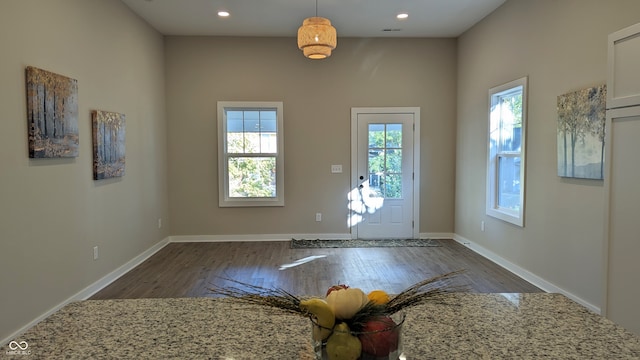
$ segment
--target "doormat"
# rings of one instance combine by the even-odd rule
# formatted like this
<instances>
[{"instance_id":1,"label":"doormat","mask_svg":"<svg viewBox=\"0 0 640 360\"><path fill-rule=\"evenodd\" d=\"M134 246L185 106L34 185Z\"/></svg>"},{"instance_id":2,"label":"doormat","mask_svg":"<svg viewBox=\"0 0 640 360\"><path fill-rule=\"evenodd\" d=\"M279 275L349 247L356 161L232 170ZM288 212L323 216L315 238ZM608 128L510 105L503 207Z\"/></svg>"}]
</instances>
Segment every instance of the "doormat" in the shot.
<instances>
[{"instance_id":1,"label":"doormat","mask_svg":"<svg viewBox=\"0 0 640 360\"><path fill-rule=\"evenodd\" d=\"M353 239L343 240L322 240L318 239L314 240L296 239L291 239L291 249L308 248L356 248L379 247L440 247L441 245L438 240L430 239L390 239L368 240Z\"/></svg>"}]
</instances>

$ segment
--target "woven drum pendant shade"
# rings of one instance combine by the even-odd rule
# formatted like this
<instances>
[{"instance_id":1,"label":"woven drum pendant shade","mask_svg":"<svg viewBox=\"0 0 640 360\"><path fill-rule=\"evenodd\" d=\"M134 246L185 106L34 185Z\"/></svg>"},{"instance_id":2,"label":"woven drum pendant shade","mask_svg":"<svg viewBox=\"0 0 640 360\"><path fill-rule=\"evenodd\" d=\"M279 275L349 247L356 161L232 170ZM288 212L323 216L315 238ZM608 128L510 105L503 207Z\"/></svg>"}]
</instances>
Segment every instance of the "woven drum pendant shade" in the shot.
<instances>
[{"instance_id":1,"label":"woven drum pendant shade","mask_svg":"<svg viewBox=\"0 0 640 360\"><path fill-rule=\"evenodd\" d=\"M304 20L302 25L298 30L298 48L303 51L304 56L311 59L323 59L329 57L333 49L335 49L337 44L337 37L336 30L328 19L320 17L311 17Z\"/></svg>"}]
</instances>

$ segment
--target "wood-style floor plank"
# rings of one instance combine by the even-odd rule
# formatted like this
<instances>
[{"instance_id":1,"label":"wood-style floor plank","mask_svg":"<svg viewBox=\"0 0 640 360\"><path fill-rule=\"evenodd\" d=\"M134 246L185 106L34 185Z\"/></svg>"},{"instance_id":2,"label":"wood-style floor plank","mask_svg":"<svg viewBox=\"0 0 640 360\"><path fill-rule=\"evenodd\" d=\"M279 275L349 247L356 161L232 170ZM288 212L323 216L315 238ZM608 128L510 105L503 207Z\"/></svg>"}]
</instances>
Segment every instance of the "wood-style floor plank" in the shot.
<instances>
[{"instance_id":1,"label":"wood-style floor plank","mask_svg":"<svg viewBox=\"0 0 640 360\"><path fill-rule=\"evenodd\" d=\"M383 289L390 293L397 293L422 280L452 271L464 269L465 273L459 276L459 281L468 287L470 292L489 293L522 292L540 292L541 290L510 272L452 240L438 240L440 247L347 248L291 249L289 242L255 242L171 243L138 266L94 295L92 299L199 297L213 296L209 290L212 284L228 286L227 278L268 288L280 288L299 295L324 295L328 287L339 283L361 288L366 292L376 289ZM304 263L296 262L313 256L313 260Z\"/></svg>"}]
</instances>

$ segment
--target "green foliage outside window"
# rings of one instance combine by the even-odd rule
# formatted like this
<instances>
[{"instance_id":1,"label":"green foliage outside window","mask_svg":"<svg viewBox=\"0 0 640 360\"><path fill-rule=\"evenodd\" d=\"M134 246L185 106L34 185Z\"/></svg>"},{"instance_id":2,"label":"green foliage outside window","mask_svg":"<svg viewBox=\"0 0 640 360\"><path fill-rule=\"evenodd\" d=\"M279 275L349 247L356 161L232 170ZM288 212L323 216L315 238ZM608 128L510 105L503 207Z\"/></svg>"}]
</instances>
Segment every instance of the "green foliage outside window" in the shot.
<instances>
[{"instance_id":1,"label":"green foliage outside window","mask_svg":"<svg viewBox=\"0 0 640 360\"><path fill-rule=\"evenodd\" d=\"M276 164L275 157L230 157L228 162L229 182L229 197L254 197L258 198L265 197L276 197Z\"/></svg>"},{"instance_id":2,"label":"green foliage outside window","mask_svg":"<svg viewBox=\"0 0 640 360\"><path fill-rule=\"evenodd\" d=\"M386 198L402 198L402 124L370 124L369 129L369 161L368 165L369 173L369 187L378 196Z\"/></svg>"},{"instance_id":3,"label":"green foliage outside window","mask_svg":"<svg viewBox=\"0 0 640 360\"><path fill-rule=\"evenodd\" d=\"M229 197L236 198L271 198L276 197L276 168L277 134L273 131L275 127L275 111L233 111L233 119L228 119L228 128L234 131L227 131L228 172L229 182Z\"/></svg>"}]
</instances>

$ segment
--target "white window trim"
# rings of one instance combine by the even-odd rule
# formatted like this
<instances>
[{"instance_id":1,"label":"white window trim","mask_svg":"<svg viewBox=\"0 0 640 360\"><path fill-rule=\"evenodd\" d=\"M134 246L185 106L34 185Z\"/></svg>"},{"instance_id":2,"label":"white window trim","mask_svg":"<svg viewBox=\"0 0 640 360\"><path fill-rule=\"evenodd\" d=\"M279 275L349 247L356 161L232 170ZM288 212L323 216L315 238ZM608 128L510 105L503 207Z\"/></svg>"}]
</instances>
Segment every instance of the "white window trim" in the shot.
<instances>
[{"instance_id":1,"label":"white window trim","mask_svg":"<svg viewBox=\"0 0 640 360\"><path fill-rule=\"evenodd\" d=\"M249 207L272 206L284 206L284 147L283 106L283 102L263 102L241 101L217 101L217 108L218 148L218 169L219 203L219 207ZM277 113L277 143L276 166L276 192L277 196L274 198L247 198L245 199L229 197L228 175L226 149L226 109L276 109Z\"/></svg>"},{"instance_id":2,"label":"white window trim","mask_svg":"<svg viewBox=\"0 0 640 360\"><path fill-rule=\"evenodd\" d=\"M528 78L524 77L490 89L489 90L488 128L487 137L487 144L488 148L487 165L486 198L486 214L521 227L524 227L525 195L526 144L527 104L527 88ZM522 119L520 163L520 206L518 211L498 207L497 192L498 186L497 181L499 172L497 161L498 157L495 149L491 148L490 136L491 128L491 110L495 99L501 95L510 91L518 87L522 87Z\"/></svg>"}]
</instances>

